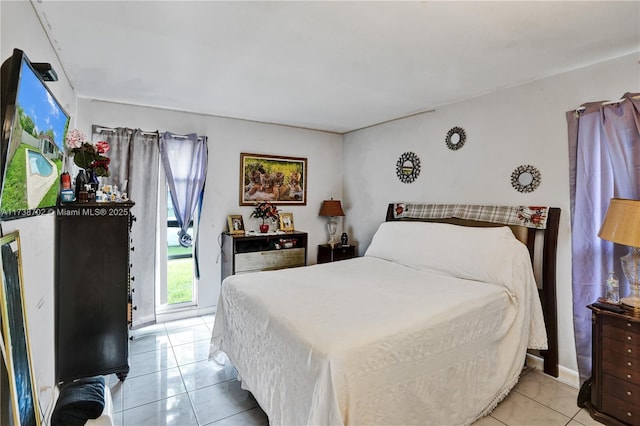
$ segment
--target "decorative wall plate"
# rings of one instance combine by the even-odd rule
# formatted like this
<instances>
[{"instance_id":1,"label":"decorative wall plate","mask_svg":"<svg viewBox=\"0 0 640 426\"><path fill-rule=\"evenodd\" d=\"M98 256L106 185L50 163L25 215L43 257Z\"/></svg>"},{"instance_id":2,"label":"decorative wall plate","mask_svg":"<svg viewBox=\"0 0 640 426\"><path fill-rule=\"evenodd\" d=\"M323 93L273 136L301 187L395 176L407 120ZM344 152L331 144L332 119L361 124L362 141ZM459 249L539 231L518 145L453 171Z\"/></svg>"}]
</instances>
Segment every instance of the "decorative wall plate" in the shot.
<instances>
[{"instance_id":1,"label":"decorative wall plate","mask_svg":"<svg viewBox=\"0 0 640 426\"><path fill-rule=\"evenodd\" d=\"M538 169L530 165L521 165L514 170L511 175L511 185L518 191L524 193L533 192L539 185L541 181L541 174Z\"/></svg>"},{"instance_id":2,"label":"decorative wall plate","mask_svg":"<svg viewBox=\"0 0 640 426\"><path fill-rule=\"evenodd\" d=\"M411 183L416 180L420 172L420 161L416 154L412 152L406 152L401 155L396 164L396 172L399 179L404 183Z\"/></svg>"},{"instance_id":3,"label":"decorative wall plate","mask_svg":"<svg viewBox=\"0 0 640 426\"><path fill-rule=\"evenodd\" d=\"M457 150L463 146L466 140L466 135L465 130L461 128L456 126L449 130L446 136L445 141L448 148L452 150Z\"/></svg>"}]
</instances>

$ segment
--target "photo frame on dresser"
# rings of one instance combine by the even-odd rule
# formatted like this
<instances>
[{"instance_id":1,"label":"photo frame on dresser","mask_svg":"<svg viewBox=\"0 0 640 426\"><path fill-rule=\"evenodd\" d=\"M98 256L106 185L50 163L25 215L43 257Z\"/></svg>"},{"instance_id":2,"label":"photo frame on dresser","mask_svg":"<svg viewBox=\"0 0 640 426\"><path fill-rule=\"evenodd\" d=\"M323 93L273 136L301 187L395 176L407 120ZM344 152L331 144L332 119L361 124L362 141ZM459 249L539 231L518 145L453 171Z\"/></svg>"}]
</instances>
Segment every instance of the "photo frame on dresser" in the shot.
<instances>
[{"instance_id":1,"label":"photo frame on dresser","mask_svg":"<svg viewBox=\"0 0 640 426\"><path fill-rule=\"evenodd\" d=\"M227 217L228 227L229 233L233 235L243 235L245 232L244 226L243 219L242 215L230 215Z\"/></svg>"},{"instance_id":2,"label":"photo frame on dresser","mask_svg":"<svg viewBox=\"0 0 640 426\"><path fill-rule=\"evenodd\" d=\"M3 354L5 358L9 389L11 412L17 414L13 423L17 425L35 425L40 426L42 421L37 397L36 386L33 371L29 341L23 284L19 232L14 232L0 239L0 245L2 281L0 288L0 310L3 344Z\"/></svg>"},{"instance_id":3,"label":"photo frame on dresser","mask_svg":"<svg viewBox=\"0 0 640 426\"><path fill-rule=\"evenodd\" d=\"M290 232L294 231L294 228L293 213L280 213L279 216L279 226L281 231Z\"/></svg>"}]
</instances>

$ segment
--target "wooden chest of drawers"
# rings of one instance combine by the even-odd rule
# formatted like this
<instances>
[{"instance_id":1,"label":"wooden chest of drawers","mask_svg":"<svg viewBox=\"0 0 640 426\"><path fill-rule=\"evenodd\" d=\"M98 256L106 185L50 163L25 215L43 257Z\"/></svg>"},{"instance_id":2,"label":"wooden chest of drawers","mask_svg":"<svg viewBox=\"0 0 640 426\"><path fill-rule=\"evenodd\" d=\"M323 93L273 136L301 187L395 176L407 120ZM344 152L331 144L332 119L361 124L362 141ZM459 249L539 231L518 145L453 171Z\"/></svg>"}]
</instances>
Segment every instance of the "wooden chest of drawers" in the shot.
<instances>
[{"instance_id":1,"label":"wooden chest of drawers","mask_svg":"<svg viewBox=\"0 0 640 426\"><path fill-rule=\"evenodd\" d=\"M632 311L621 314L599 309L593 306L588 306L592 311L592 338L593 362L592 371L593 381L591 394L592 412L592 417L606 424L618 425L623 424L640 425L640 317L634 316Z\"/></svg>"}]
</instances>

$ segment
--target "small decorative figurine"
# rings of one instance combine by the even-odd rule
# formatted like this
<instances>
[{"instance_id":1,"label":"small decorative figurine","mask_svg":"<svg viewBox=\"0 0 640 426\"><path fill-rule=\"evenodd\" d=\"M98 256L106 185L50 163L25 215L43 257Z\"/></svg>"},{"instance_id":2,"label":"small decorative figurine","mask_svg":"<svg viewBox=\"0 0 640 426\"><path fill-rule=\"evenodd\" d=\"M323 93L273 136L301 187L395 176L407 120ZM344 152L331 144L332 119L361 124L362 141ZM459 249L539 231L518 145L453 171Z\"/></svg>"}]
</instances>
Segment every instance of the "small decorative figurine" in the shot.
<instances>
[{"instance_id":1,"label":"small decorative figurine","mask_svg":"<svg viewBox=\"0 0 640 426\"><path fill-rule=\"evenodd\" d=\"M348 244L348 236L346 232L341 234L341 242L342 246L347 246Z\"/></svg>"}]
</instances>

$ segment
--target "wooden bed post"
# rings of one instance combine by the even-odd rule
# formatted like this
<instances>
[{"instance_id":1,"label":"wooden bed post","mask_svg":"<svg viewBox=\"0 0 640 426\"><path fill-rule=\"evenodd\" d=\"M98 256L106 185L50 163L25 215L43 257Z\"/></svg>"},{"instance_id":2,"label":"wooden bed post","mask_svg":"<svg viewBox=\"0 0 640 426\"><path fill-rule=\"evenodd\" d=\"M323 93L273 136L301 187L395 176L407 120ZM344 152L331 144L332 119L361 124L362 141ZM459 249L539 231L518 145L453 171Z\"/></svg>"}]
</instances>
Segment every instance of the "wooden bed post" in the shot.
<instances>
[{"instance_id":1,"label":"wooden bed post","mask_svg":"<svg viewBox=\"0 0 640 426\"><path fill-rule=\"evenodd\" d=\"M547 228L545 233L543 253L543 280L544 286L542 303L545 320L545 325L547 333L548 347L547 351L541 351L544 361L544 372L554 377L558 377L559 373L558 366L558 342L557 319L556 274L556 266L557 244L560 213L560 208L550 208L547 220Z\"/></svg>"}]
</instances>

